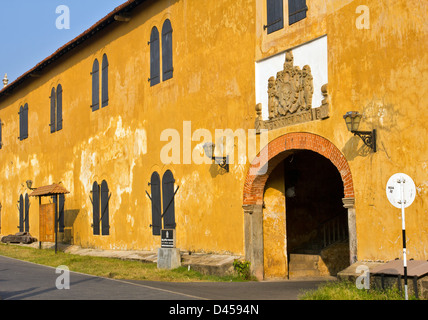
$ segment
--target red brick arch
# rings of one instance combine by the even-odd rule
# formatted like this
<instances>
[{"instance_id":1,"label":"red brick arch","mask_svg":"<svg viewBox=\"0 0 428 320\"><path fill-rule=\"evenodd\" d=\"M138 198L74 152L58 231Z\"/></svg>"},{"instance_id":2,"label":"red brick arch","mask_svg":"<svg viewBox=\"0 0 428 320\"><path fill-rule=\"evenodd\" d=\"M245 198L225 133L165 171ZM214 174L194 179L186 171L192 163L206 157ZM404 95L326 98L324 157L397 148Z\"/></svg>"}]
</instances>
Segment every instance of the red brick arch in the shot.
<instances>
[{"instance_id":1,"label":"red brick arch","mask_svg":"<svg viewBox=\"0 0 428 320\"><path fill-rule=\"evenodd\" d=\"M268 151L267 157L260 157L260 164L255 160L251 165L245 181L243 200L243 205L259 205L263 204L263 195L266 182L273 169L280 163L290 154L292 150L310 150L318 153L331 161L336 167L341 175L344 187L344 198L354 198L354 192L352 176L348 162L338 148L328 140L318 135L307 133L290 133L279 137L269 143L261 153ZM257 172L259 174L251 174Z\"/></svg>"}]
</instances>

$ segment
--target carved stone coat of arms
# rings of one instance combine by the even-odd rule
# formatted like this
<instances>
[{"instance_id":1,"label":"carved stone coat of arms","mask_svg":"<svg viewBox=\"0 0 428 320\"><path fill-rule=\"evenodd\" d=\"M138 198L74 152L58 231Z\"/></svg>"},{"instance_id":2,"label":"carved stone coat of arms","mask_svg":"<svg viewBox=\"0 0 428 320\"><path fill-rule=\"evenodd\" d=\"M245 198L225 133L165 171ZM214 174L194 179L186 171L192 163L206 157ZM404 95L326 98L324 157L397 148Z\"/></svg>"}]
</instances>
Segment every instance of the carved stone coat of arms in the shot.
<instances>
[{"instance_id":1,"label":"carved stone coat of arms","mask_svg":"<svg viewBox=\"0 0 428 320\"><path fill-rule=\"evenodd\" d=\"M313 78L311 73L311 69L308 65L304 66L302 71L299 66L294 66L294 58L292 52L290 51L286 53L286 60L284 64L284 70L279 72L278 72L276 80L273 76L269 80L268 92L269 98L269 118L271 119L280 116L284 116L295 113L299 111L305 111L311 109L312 105L313 87Z\"/></svg>"},{"instance_id":2,"label":"carved stone coat of arms","mask_svg":"<svg viewBox=\"0 0 428 320\"><path fill-rule=\"evenodd\" d=\"M292 51L287 51L283 70L278 72L276 77L271 77L268 81L268 100L269 120L265 121L261 120L261 106L256 107L258 118L256 121L256 129L266 128L267 129L272 129L298 123L327 118L328 114L327 85L322 86L322 92L325 98L321 107L312 109L312 99L314 91L313 78L310 66L306 64L301 70L299 66L294 66L294 59Z\"/></svg>"}]
</instances>

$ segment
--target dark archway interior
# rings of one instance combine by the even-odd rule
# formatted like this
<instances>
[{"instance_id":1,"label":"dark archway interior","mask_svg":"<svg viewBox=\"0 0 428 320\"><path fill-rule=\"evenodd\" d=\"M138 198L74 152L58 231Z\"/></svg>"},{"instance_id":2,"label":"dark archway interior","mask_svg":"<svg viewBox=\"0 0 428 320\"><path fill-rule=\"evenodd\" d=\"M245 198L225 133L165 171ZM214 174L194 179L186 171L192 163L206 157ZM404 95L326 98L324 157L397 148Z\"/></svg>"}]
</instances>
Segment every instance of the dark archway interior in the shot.
<instances>
[{"instance_id":1,"label":"dark archway interior","mask_svg":"<svg viewBox=\"0 0 428 320\"><path fill-rule=\"evenodd\" d=\"M347 211L343 206L344 188L340 174L330 160L312 151L300 150L294 152L283 161L284 170L286 205L287 249L288 253L319 253L323 249L335 243L347 241L348 237Z\"/></svg>"}]
</instances>

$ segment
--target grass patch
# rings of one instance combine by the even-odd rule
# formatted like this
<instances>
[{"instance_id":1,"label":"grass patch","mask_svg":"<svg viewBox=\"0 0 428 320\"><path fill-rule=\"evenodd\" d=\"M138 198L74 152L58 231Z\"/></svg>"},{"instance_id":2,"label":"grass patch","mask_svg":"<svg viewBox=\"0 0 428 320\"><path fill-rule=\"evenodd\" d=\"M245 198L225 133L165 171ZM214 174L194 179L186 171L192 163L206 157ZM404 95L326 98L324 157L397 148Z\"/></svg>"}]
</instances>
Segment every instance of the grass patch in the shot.
<instances>
[{"instance_id":1,"label":"grass patch","mask_svg":"<svg viewBox=\"0 0 428 320\"><path fill-rule=\"evenodd\" d=\"M404 293L400 292L397 288L392 288L383 290L379 289L371 289L367 290L363 289L358 289L354 283L347 281L332 281L321 285L318 289L314 290L308 291L299 296L299 300L404 300ZM409 300L416 300L415 296L409 296Z\"/></svg>"},{"instance_id":2,"label":"grass patch","mask_svg":"<svg viewBox=\"0 0 428 320\"><path fill-rule=\"evenodd\" d=\"M217 282L244 281L239 275L223 276L204 275L196 271L182 267L172 270L160 270L155 263L145 263L138 261L123 260L119 259L76 255L66 253L58 251L56 255L54 249L38 249L15 245L0 244L0 255L16 259L53 267L57 267L63 265L68 267L70 271L78 272L91 275L115 279L138 280L180 282Z\"/></svg>"}]
</instances>

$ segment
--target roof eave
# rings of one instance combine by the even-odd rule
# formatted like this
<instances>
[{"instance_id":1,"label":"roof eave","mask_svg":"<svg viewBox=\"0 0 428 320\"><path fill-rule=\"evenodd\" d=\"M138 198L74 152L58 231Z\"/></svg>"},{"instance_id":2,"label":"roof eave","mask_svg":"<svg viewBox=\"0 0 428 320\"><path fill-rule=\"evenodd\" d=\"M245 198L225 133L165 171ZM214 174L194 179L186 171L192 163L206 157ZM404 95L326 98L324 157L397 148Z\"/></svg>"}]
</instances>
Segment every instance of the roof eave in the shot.
<instances>
[{"instance_id":1,"label":"roof eave","mask_svg":"<svg viewBox=\"0 0 428 320\"><path fill-rule=\"evenodd\" d=\"M8 85L0 90L0 99L11 94L13 90L29 79L34 77L44 69L59 59L64 55L94 36L96 34L104 29L111 24L116 21L115 16L119 14L127 13L131 11L140 4L147 0L129 0L117 7L107 15L88 29L72 40L60 48L51 55L26 72Z\"/></svg>"}]
</instances>

